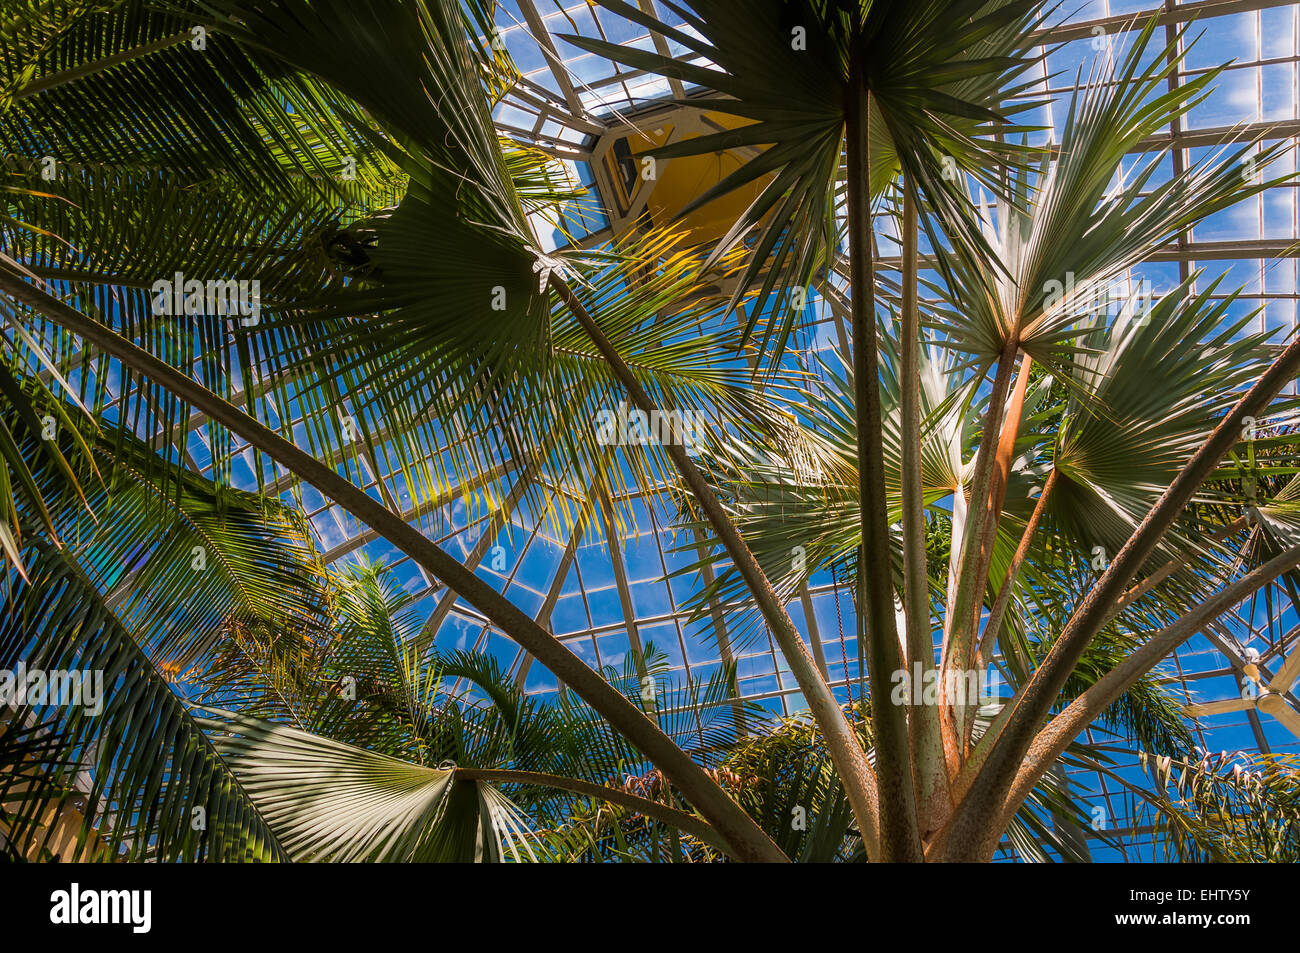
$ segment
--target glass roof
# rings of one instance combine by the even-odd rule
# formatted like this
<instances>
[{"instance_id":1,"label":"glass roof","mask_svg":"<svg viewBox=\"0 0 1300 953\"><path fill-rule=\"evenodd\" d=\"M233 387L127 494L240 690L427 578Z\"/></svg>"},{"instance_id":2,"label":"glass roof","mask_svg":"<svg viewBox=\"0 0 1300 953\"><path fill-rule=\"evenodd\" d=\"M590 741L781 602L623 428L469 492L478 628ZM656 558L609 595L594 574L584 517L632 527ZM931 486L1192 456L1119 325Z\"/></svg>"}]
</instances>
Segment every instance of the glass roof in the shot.
<instances>
[{"instance_id":1,"label":"glass roof","mask_svg":"<svg viewBox=\"0 0 1300 953\"><path fill-rule=\"evenodd\" d=\"M572 536L535 522L515 503L529 489L582 495L549 477L535 477L505 461L481 477L480 493L497 501L495 510L469 509L459 494L415 507L401 477L359 458L352 478L421 527L594 666L621 666L628 653L650 642L667 655L677 677L707 678L730 652L725 605L701 623L689 623L684 605L704 581L698 576L668 576L694 561L661 506L636 487L624 500L634 517L626 527ZM1057 100L1042 111L1041 125L1059 124L1076 77L1100 54L1098 36L1120 42L1139 14L1162 12L1166 31L1195 18L1190 35L1204 34L1183 65L1178 82L1231 60L1212 95L1147 148L1176 144L1172 165L1190 164L1225 140L1296 139L1300 131L1300 4L1258 0L1201 0L1187 3L1092 0L1041 38L1053 51L1039 59L1036 94ZM593 161L610 140L636 132L636 115L683 92L675 83L629 70L566 43L562 36L575 33L678 56L685 51L584 0L501 0L495 23L522 77L494 112L501 135L537 146L567 161L574 176L605 199ZM1298 210L1295 185L1274 188L1214 216L1156 256L1141 274L1168 288L1200 268L1246 290L1231 315L1262 307L1261 325L1292 330L1296 326ZM554 693L557 680L467 604L457 600L412 562L309 487L301 487L301 499L325 560L381 559L392 566L443 649L481 649L498 657L531 694ZM1299 630L1293 609L1279 615L1280 628L1260 628L1268 617L1259 599L1241 608L1238 626L1194 637L1165 665L1168 676L1195 702L1241 697L1241 669L1256 652L1266 682L1294 648ZM840 697L858 693L859 668L852 600L846 587L822 571L789 607L795 623L822 648L830 681ZM1204 750L1300 753L1300 740L1269 715L1250 710L1199 718L1194 732ZM773 645L765 638L734 653L741 693L778 713L791 714L804 708L796 684ZM1094 771L1076 771L1070 779L1104 813L1106 835L1117 837L1128 860L1149 857L1149 836L1131 795ZM801 342L814 351L848 340L846 317L831 288L810 300ZM575 235L586 244L607 238L617 217L607 208L590 209ZM198 471L211 471L207 424L195 415L187 462ZM253 454L246 450L235 459L234 480L254 489ZM892 253L888 225L882 222L877 238L886 269ZM271 490L290 496L291 480L282 472L271 475ZM1127 772L1138 772L1132 753L1117 748L1112 754ZM672 10L651 0L636 0L672 24ZM1118 859L1113 848L1096 843L1096 859ZM1295 167L1289 154L1276 167L1279 174ZM1290 604L1275 586L1278 605ZM1293 690L1284 697L1300 708Z\"/></svg>"}]
</instances>

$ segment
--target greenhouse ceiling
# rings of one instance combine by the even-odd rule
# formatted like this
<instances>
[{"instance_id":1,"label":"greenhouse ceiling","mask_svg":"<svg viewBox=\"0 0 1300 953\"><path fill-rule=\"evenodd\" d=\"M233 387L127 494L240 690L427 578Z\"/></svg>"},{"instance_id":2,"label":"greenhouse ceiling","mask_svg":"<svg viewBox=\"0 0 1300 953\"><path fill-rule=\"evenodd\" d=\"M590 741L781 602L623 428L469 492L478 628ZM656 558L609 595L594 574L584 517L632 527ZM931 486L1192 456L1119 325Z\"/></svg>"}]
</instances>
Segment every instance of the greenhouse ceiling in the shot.
<instances>
[{"instance_id":1,"label":"greenhouse ceiling","mask_svg":"<svg viewBox=\"0 0 1300 953\"><path fill-rule=\"evenodd\" d=\"M226 517L214 483L280 502L283 537L310 551L314 572L348 577L321 617L357 621L364 577L367 597L389 600L406 692L439 691L470 708L496 701L480 669L493 666L496 689L516 689L530 704L592 704L581 688L539 659L502 625L502 601L637 703L660 713L666 732L716 775L751 769L745 720L797 730L819 710L805 689L810 677L850 714L863 712L873 659L890 657L860 634L859 605L898 622L900 659L909 653L906 553L924 549L920 583L939 605L964 607L971 621L936 616L923 634L943 667L965 628L971 644L965 670L980 672L980 700L954 717L966 749L939 749L941 786L954 785L988 722L980 705L1007 699L1045 667L1071 606L1122 564L1143 520L1235 401L1286 359L1297 328L1300 206L1292 147L1300 145L1300 4L1266 0L1093 0L1054 12L1027 9L995 123L967 116L926 141L927 128L874 102L863 140L891 137L890 149L914 129L920 146L878 188L874 166L860 177L853 168L852 122L840 158L841 116L827 153L824 116L803 115L779 146L752 133L762 124L796 123L759 93L787 91L749 75L714 89L701 80L756 69L742 52L716 62L700 50L744 17L726 4L659 0L503 0L495 5L426 2L420 30L404 30L377 2L106 4L113 28L80 48L74 15L65 25L31 7L6 37L1 102L11 179L1 225L10 388L80 395L108 432L171 464L155 479L119 448L98 461L114 477L87 502L111 508L115 486L147 489L123 507L121 537L102 539L83 517L59 515L46 527L34 503L6 530L8 624L0 630L0 670L37 651L38 637L16 621L65 611L66 630L79 619L61 586L72 585L47 567L47 539L95 537L83 556L105 616L125 627L173 690L217 719L210 731L238 777L278 735L237 719L286 713L264 700L292 671L272 647L289 643L265 619L244 618L213 590L184 588L212 555L195 534ZM1183 502L1186 519L1157 541L1103 606L1109 614L1096 625L1112 655L1087 656L1095 680L1216 590L1271 567L1266 578L1193 625L1126 699L1075 732L1079 743L1056 764L1051 795L1069 799L1078 836L1062 836L1063 819L1035 800L1042 817L981 847L990 860L1060 859L1075 850L1093 860L1222 859L1203 845L1187 846L1143 793L1183 766L1231 777L1234 768L1300 771L1299 575L1286 559L1300 531L1290 480L1297 372L1239 430ZM1153 81L1139 91L1161 122L1135 121L1102 183L1096 208L1149 202L1127 231L1160 240L1116 252L1099 285L1120 289L1118 308L1081 344L1078 322L1000 332L1024 335L1000 356L994 320L953 292L977 271L1003 291L1015 281L986 261L992 246L1015 268L1039 259L1071 260L1059 250L1005 237L1022 219L1008 207L1005 165L996 176L977 166L980 155L1023 166L1022 178L1039 184L1074 148L1097 164L1117 140L1086 137L1128 68ZM873 269L876 312L883 328L901 322L913 286L920 324L924 524L908 524L906 488L880 490L886 596L857 593L858 433L867 426L853 414L864 249ZM532 364L514 355L553 350L592 358L579 299L619 346L667 376L650 393L715 428L686 454L748 539L805 651L806 663L789 658L761 604L735 571L690 477L670 453L630 450L637 398L611 368L582 372L560 360L553 388L538 394L480 369ZM244 328L175 334L151 318L206 313L188 308L186 279L239 277L219 272L231 246L247 252L248 275L270 290L258 301L234 291ZM769 234L773 210L734 230L770 187L781 189L783 171L833 155L821 216L801 210ZM504 799L487 774L511 759L475 748L485 802L511 818L496 854L531 842L520 830L580 824L551 800L531 813ZM882 484L897 486L908 465L897 331L880 352L885 355ZM167 81L184 63L151 61L144 47L222 57L175 106L194 148L142 130L168 115ZM250 531L237 555L281 584L257 580L246 599L272 601L305 582L289 564L298 557ZM331 847L304 833L319 817L290 817L287 854L341 860L383 853L342 824ZM268 434L218 415L200 397L148 370L94 324L215 391ZM474 118L406 136L401 70L422 61L434 114ZM962 493L942 492L944 479L987 492L1009 527L993 525L986 549L953 537L953 524L975 517ZM773 13L795 52L835 58L800 17L833 4L747 0ZM633 740L625 775L585 779L626 793L657 791L667 765ZM208 168L214 143L230 142L221 184L249 200L249 223L229 222L194 168ZM334 176L344 198L334 219L295 204L293 174ZM477 108L428 83L474 57L485 78ZM1147 288L1155 325L1178 318L1202 338L1195 348L1145 340L1146 319L1133 323ZM1183 180L1223 200L1205 199L1202 213L1148 225ZM994 402L1021 423L985 456L970 431ZM390 531L403 522L449 555L491 594L431 569L438 558ZM196 493L209 509L183 509L186 531L145 532L162 500ZM313 712L321 728L340 714L352 677L328 667L330 688ZM394 64L356 81L346 58L392 47ZM526 307L517 316L514 295L545 298L544 313L565 314L531 331ZM303 803L278 805L240 828L281 838L275 823ZM93 778L99 739L82 724L73 751ZM533 255L532 271L499 280L491 256ZM152 228L140 209L211 230L207 245L177 227ZM899 182L919 188L922 226L909 234ZM442 29L465 37L439 55L407 54ZM735 408L767 399L784 414L774 443L760 413ZM388 735L338 732L332 744L386 749ZM493 222L466 244L439 217ZM367 498L349 507L321 481L348 480ZM970 583L957 562L963 543L990 583ZM32 488L56 481L61 463L31 464ZM2 721L14 746L39 707ZM359 315L391 308L400 317L373 333ZM428 357L381 369L381 358L429 346ZM1097 232L1081 224L1064 239L1085 254ZM276 434L313 460L322 474L283 456ZM820 257L801 258L803 233L827 237ZM792 80L790 113L805 108L810 82ZM346 664L366 675L381 664L359 648ZM967 198L969 234L942 217ZM513 174L519 212L491 189ZM741 761L714 761L709 739L735 747ZM78 117L112 114L95 142ZM1060 204L1094 186L1073 179L1055 196ZM1003 640L980 635L994 613L1008 626ZM5 477L10 497L29 492L16 466ZM86 215L47 210L41 188ZM1034 544L1018 591L1022 528ZM243 126L198 128L227 109ZM1080 694L1078 669L1051 715ZM7 395L3 422L16 433L19 406ZM1185 388L1184 400L1160 403L1155 388ZM850 240L870 206L870 242ZM415 659L431 652L448 665L425 671ZM476 280L497 297L467 304ZM439 349L462 346L471 357L446 361ZM1154 592L1149 613L1120 614ZM1094 206L1075 210L1074 221L1103 219ZM787 148L786 165L770 164L727 187ZM350 771L323 748L319 764ZM1135 735L1172 747L1141 751ZM48 505L76 509L68 490ZM1075 272L1058 285L1070 305ZM159 153L176 160L153 179ZM80 667L90 654L59 649Z\"/></svg>"}]
</instances>

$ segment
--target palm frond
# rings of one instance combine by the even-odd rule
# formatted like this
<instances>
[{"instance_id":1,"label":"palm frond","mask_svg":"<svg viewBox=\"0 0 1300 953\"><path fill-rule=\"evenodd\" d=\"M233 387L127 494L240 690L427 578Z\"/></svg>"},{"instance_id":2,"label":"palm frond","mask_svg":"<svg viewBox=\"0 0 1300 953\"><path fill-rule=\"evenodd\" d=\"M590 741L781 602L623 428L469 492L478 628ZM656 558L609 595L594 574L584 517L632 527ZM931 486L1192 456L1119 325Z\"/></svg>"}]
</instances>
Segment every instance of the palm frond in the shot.
<instances>
[{"instance_id":1,"label":"palm frond","mask_svg":"<svg viewBox=\"0 0 1300 953\"><path fill-rule=\"evenodd\" d=\"M508 799L482 782L455 781L454 764L436 768L412 763L286 727L226 712L222 720L204 723L215 735L214 741L291 855L299 861L369 862L499 862L507 855L513 860L535 859L526 821Z\"/></svg>"},{"instance_id":2,"label":"palm frond","mask_svg":"<svg viewBox=\"0 0 1300 953\"><path fill-rule=\"evenodd\" d=\"M11 672L20 658L29 670L58 675L64 682L76 673L82 687L79 698L40 698L19 705L12 719L21 725L30 717L56 723L59 756L48 764L73 763L94 778L82 809L81 843L98 834L103 859L166 860L284 860L288 856L250 799L141 646L66 552L37 541L30 563L31 583L6 575L0 617L0 658ZM21 847L42 835L38 820L66 793L55 786L29 805L25 823L9 837Z\"/></svg>"}]
</instances>

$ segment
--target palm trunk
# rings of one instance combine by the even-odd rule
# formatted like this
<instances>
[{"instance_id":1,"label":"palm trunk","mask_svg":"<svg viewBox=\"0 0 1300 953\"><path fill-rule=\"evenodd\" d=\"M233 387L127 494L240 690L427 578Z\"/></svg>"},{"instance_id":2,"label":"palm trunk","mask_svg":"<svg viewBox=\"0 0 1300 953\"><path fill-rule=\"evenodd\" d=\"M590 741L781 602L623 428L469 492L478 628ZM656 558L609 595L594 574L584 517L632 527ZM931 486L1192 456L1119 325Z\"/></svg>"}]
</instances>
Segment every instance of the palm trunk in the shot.
<instances>
[{"instance_id":1,"label":"palm trunk","mask_svg":"<svg viewBox=\"0 0 1300 953\"><path fill-rule=\"evenodd\" d=\"M905 612L908 674L911 678L919 661L923 680L933 678L936 670L927 561L921 450L921 424L920 365L921 334L917 296L918 242L918 211L914 188L905 180L903 190L902 249L902 303L900 357L901 423L901 457ZM918 810L918 828L923 838L943 825L951 806L938 706L924 704L910 708L909 733Z\"/></svg>"},{"instance_id":2,"label":"palm trunk","mask_svg":"<svg viewBox=\"0 0 1300 953\"><path fill-rule=\"evenodd\" d=\"M1206 477L1241 436L1242 418L1263 415L1274 396L1300 371L1300 341L1291 343L1221 422L1171 484L1070 617L1046 659L1009 705L1006 718L965 798L958 807L946 835L946 857L951 860L977 860L991 852L987 841L1000 833L992 831L1019 768L1037 732L1089 642L1113 612L1113 606Z\"/></svg>"},{"instance_id":3,"label":"palm trunk","mask_svg":"<svg viewBox=\"0 0 1300 953\"><path fill-rule=\"evenodd\" d=\"M880 801L882 860L900 862L920 862L923 858L917 814L906 706L890 703L894 674L904 672L895 620L888 516L884 478L871 227L869 176L868 93L863 66L855 56L846 93L847 198L860 505L861 509L861 542L858 565L860 596L857 616L859 647L866 645Z\"/></svg>"},{"instance_id":4,"label":"palm trunk","mask_svg":"<svg viewBox=\"0 0 1300 953\"><path fill-rule=\"evenodd\" d=\"M979 613L987 583L988 563L984 560L988 518L994 489L994 470L997 445L1009 394L1016 353L1015 342L1009 342L999 359L983 424L980 445L976 455L953 597L947 609L941 667L944 677L939 684L946 687L949 674L963 675L971 666L975 649ZM964 757L964 744L959 740L966 735L966 708L957 701L946 707L953 715L953 729L958 737L948 740L949 745L956 744Z\"/></svg>"},{"instance_id":5,"label":"palm trunk","mask_svg":"<svg viewBox=\"0 0 1300 953\"><path fill-rule=\"evenodd\" d=\"M1049 498L1058 478L1058 471L1053 468L1044 484L1010 565L1007 570L989 615L977 657L982 666L990 658L1004 617L1014 592L1014 584L1040 524Z\"/></svg>"},{"instance_id":6,"label":"palm trunk","mask_svg":"<svg viewBox=\"0 0 1300 953\"><path fill-rule=\"evenodd\" d=\"M804 642L766 576L704 477L690 460L683 447L670 441L665 449L693 497L708 518L722 544L753 595L796 680L821 731L845 789L869 853L874 859L878 828L875 783L870 764L854 730L819 671ZM569 286L553 274L550 284L592 340L637 409L650 416L657 409L644 389Z\"/></svg>"},{"instance_id":7,"label":"palm trunk","mask_svg":"<svg viewBox=\"0 0 1300 953\"><path fill-rule=\"evenodd\" d=\"M8 267L0 269L0 289L44 314L130 368L168 388L171 393L241 437L317 489L412 558L420 566L453 589L569 686L665 773L726 841L737 860L779 862L789 860L751 818L683 751L644 714L542 627L396 514L318 460L178 371L109 329L18 277Z\"/></svg>"}]
</instances>

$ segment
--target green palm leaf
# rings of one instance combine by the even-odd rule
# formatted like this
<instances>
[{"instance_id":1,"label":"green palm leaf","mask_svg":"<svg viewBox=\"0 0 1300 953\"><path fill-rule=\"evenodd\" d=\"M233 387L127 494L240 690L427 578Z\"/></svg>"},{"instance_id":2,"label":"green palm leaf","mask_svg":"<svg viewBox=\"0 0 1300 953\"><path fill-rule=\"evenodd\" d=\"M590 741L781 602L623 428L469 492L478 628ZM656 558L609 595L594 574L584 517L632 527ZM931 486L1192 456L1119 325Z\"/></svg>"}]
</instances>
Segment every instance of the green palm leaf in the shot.
<instances>
[{"instance_id":1,"label":"green palm leaf","mask_svg":"<svg viewBox=\"0 0 1300 953\"><path fill-rule=\"evenodd\" d=\"M286 853L246 793L134 637L66 553L39 542L30 561L31 584L9 581L0 618L0 656L9 670L20 657L30 670L100 673L105 691L98 714L90 707L55 708L39 705L20 705L14 717L20 725L30 715L57 723L59 757L48 761L51 767L69 760L90 770L94 783L87 795L81 838L90 837L97 827L105 859L164 860L284 860ZM40 820L48 808L62 799L65 788L55 785L33 801L8 837L21 846L41 836Z\"/></svg>"},{"instance_id":2,"label":"green palm leaf","mask_svg":"<svg viewBox=\"0 0 1300 953\"><path fill-rule=\"evenodd\" d=\"M997 203L996 225L985 223L984 233L991 257L964 243L937 245L935 249L942 282L930 284L946 303L932 318L944 331L945 343L979 361L995 360L1012 340L1036 360L1056 369L1059 349L1068 352L1081 335L1079 322L1116 301L1113 285L1155 249L1192 224L1291 176L1269 181L1250 173L1262 170L1281 153L1280 143L1257 151L1257 142L1210 154L1182 175L1153 184L1172 147L1160 149L1126 169L1125 158L1142 140L1155 136L1208 97L1218 71L1209 71L1167 90L1168 77L1188 53L1183 30L1168 50L1149 51L1155 20L1146 23L1122 61L1101 58L1087 82L1072 96L1056 157L1044 158L1036 175L1024 170L1012 173L1010 194Z\"/></svg>"},{"instance_id":3,"label":"green palm leaf","mask_svg":"<svg viewBox=\"0 0 1300 953\"><path fill-rule=\"evenodd\" d=\"M758 239L732 303L752 287L761 288L747 333L765 307L773 317L759 349L779 359L797 318L789 303L792 290L806 286L818 268L828 268L836 251L834 217L841 163L850 58L860 58L868 71L871 192L882 194L900 167L958 227L967 220L942 157L978 174L991 167L993 154L1015 153L983 138L983 133L1007 118L992 106L1030 62L1026 54L1037 3L969 0L870 5L852 13L823 2L693 3L694 13L668 2L690 30L675 29L623 0L601 0L602 6L690 51L711 67L586 37L565 36L569 43L628 66L666 76L718 93L718 98L692 99L691 105L730 114L749 121L737 129L675 143L652 152L663 159L745 146L764 147L761 153L694 200L685 211L742 186L770 179L757 199L713 251L716 259L757 228Z\"/></svg>"},{"instance_id":4,"label":"green palm leaf","mask_svg":"<svg viewBox=\"0 0 1300 953\"><path fill-rule=\"evenodd\" d=\"M507 853L512 860L534 859L526 821L508 799L482 782L455 781L454 766L432 769L293 729L232 714L223 721L208 723L210 730L222 732L214 741L295 860L349 862L500 861Z\"/></svg>"}]
</instances>

